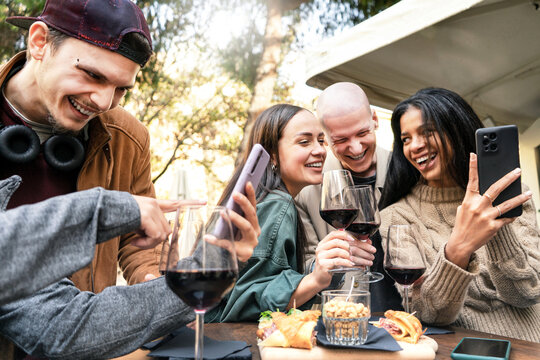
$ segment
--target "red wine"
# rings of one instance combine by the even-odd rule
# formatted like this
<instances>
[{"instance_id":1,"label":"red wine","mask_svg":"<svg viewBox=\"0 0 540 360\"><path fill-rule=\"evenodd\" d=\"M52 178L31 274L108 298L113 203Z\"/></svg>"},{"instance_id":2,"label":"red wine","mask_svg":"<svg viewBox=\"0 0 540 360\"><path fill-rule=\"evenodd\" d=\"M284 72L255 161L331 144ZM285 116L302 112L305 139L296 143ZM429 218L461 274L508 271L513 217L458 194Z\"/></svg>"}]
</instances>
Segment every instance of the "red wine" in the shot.
<instances>
[{"instance_id":1,"label":"red wine","mask_svg":"<svg viewBox=\"0 0 540 360\"><path fill-rule=\"evenodd\" d=\"M376 232L379 227L379 224L371 222L364 223L353 223L347 227L347 231L353 234L354 237L360 240L366 240Z\"/></svg>"},{"instance_id":2,"label":"red wine","mask_svg":"<svg viewBox=\"0 0 540 360\"><path fill-rule=\"evenodd\" d=\"M347 227L356 217L358 213L358 209L331 209L329 210L320 210L320 215L323 220L332 226L337 229L343 229Z\"/></svg>"},{"instance_id":3,"label":"red wine","mask_svg":"<svg viewBox=\"0 0 540 360\"><path fill-rule=\"evenodd\" d=\"M402 285L411 285L422 276L425 271L425 268L406 268L388 267L384 268L388 275L398 283Z\"/></svg>"},{"instance_id":4,"label":"red wine","mask_svg":"<svg viewBox=\"0 0 540 360\"><path fill-rule=\"evenodd\" d=\"M196 310L206 310L217 304L221 299L233 286L237 277L237 272L230 270L208 270L204 272L196 271L166 271L166 282L173 292L178 296L188 305Z\"/></svg>"}]
</instances>

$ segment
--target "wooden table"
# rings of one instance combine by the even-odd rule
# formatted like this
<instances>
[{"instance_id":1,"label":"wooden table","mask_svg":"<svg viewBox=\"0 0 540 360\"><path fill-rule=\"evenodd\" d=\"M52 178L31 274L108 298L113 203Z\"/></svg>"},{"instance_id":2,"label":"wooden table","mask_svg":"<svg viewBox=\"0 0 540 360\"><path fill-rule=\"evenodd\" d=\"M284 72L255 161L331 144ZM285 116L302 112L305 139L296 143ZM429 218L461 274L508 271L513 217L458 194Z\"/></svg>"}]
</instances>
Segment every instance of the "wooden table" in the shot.
<instances>
[{"instance_id":1,"label":"wooden table","mask_svg":"<svg viewBox=\"0 0 540 360\"><path fill-rule=\"evenodd\" d=\"M436 335L430 335L439 345L436 359L450 359L450 353L464 336L511 340L511 349L510 360L536 360L540 358L540 343L536 343L520 340L508 338L500 336L453 327L448 328L456 332L452 334ZM251 345L253 360L260 360L255 333L258 325L254 323L221 323L217 324L205 324L205 336L218 340L241 340L246 342ZM146 357L147 351L139 350L135 352L117 359L120 360L148 360L154 358ZM361 351L359 351L359 360L361 357Z\"/></svg>"}]
</instances>

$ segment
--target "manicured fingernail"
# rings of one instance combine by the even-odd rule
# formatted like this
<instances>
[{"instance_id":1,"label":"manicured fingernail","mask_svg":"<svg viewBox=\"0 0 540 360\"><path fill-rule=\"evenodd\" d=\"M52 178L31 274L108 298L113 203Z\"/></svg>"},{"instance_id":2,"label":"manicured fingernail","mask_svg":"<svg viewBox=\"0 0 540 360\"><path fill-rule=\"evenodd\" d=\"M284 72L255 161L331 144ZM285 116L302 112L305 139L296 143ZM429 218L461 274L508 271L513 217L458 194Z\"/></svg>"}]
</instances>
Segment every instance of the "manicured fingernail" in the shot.
<instances>
[{"instance_id":1,"label":"manicured fingernail","mask_svg":"<svg viewBox=\"0 0 540 360\"><path fill-rule=\"evenodd\" d=\"M348 241L354 241L357 240L353 237L349 235L346 236L346 237Z\"/></svg>"},{"instance_id":2,"label":"manicured fingernail","mask_svg":"<svg viewBox=\"0 0 540 360\"><path fill-rule=\"evenodd\" d=\"M532 191L529 190L525 192L524 195L526 195L528 197L532 197Z\"/></svg>"},{"instance_id":3,"label":"manicured fingernail","mask_svg":"<svg viewBox=\"0 0 540 360\"><path fill-rule=\"evenodd\" d=\"M513 173L517 175L519 175L521 173L521 169L519 168L517 168L513 170Z\"/></svg>"}]
</instances>

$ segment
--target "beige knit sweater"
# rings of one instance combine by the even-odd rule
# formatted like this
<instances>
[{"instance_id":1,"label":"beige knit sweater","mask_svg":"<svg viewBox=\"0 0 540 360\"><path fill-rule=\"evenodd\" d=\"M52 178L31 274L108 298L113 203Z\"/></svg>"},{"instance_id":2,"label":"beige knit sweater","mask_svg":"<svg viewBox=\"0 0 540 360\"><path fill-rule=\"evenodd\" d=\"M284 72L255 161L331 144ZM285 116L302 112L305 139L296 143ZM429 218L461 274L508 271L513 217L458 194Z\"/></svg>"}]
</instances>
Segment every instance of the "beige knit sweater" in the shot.
<instances>
[{"instance_id":1,"label":"beige knit sweater","mask_svg":"<svg viewBox=\"0 0 540 360\"><path fill-rule=\"evenodd\" d=\"M419 225L421 233L421 248L428 263L425 275L409 290L411 311L416 311L419 318L426 323L436 325L453 325L470 329L537 342L540 342L540 234L536 221L534 204L529 200L523 207L523 214L512 223L503 227L485 246L476 251L469 264L468 269L464 270L447 260L444 254L444 247L449 238L455 223L456 211L464 196L464 190L457 188L434 188L418 184L409 195L382 211L380 233L385 241L389 225L415 223ZM404 290L397 284L402 295Z\"/></svg>"}]
</instances>

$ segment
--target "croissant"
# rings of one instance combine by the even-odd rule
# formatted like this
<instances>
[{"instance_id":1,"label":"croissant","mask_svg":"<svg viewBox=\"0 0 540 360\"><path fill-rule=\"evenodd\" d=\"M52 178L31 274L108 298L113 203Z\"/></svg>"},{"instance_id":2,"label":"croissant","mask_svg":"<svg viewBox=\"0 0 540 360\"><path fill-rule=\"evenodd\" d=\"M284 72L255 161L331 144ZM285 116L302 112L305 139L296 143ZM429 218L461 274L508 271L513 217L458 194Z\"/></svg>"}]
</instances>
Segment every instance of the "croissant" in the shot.
<instances>
[{"instance_id":1,"label":"croissant","mask_svg":"<svg viewBox=\"0 0 540 360\"><path fill-rule=\"evenodd\" d=\"M317 310L309 310L302 312L298 311L290 315L279 312L275 312L271 314L271 319L263 320L259 322L259 328L257 331L258 338L262 340L259 344L263 346L284 347L289 347L311 349L316 345L316 331L314 331L318 318L322 313Z\"/></svg>"},{"instance_id":2,"label":"croissant","mask_svg":"<svg viewBox=\"0 0 540 360\"><path fill-rule=\"evenodd\" d=\"M387 310L384 314L386 318L380 318L379 321L374 323L373 325L385 329L398 341L402 341L414 344L416 344L421 336L427 329L422 331L422 326L419 320L413 315L403 311Z\"/></svg>"}]
</instances>

